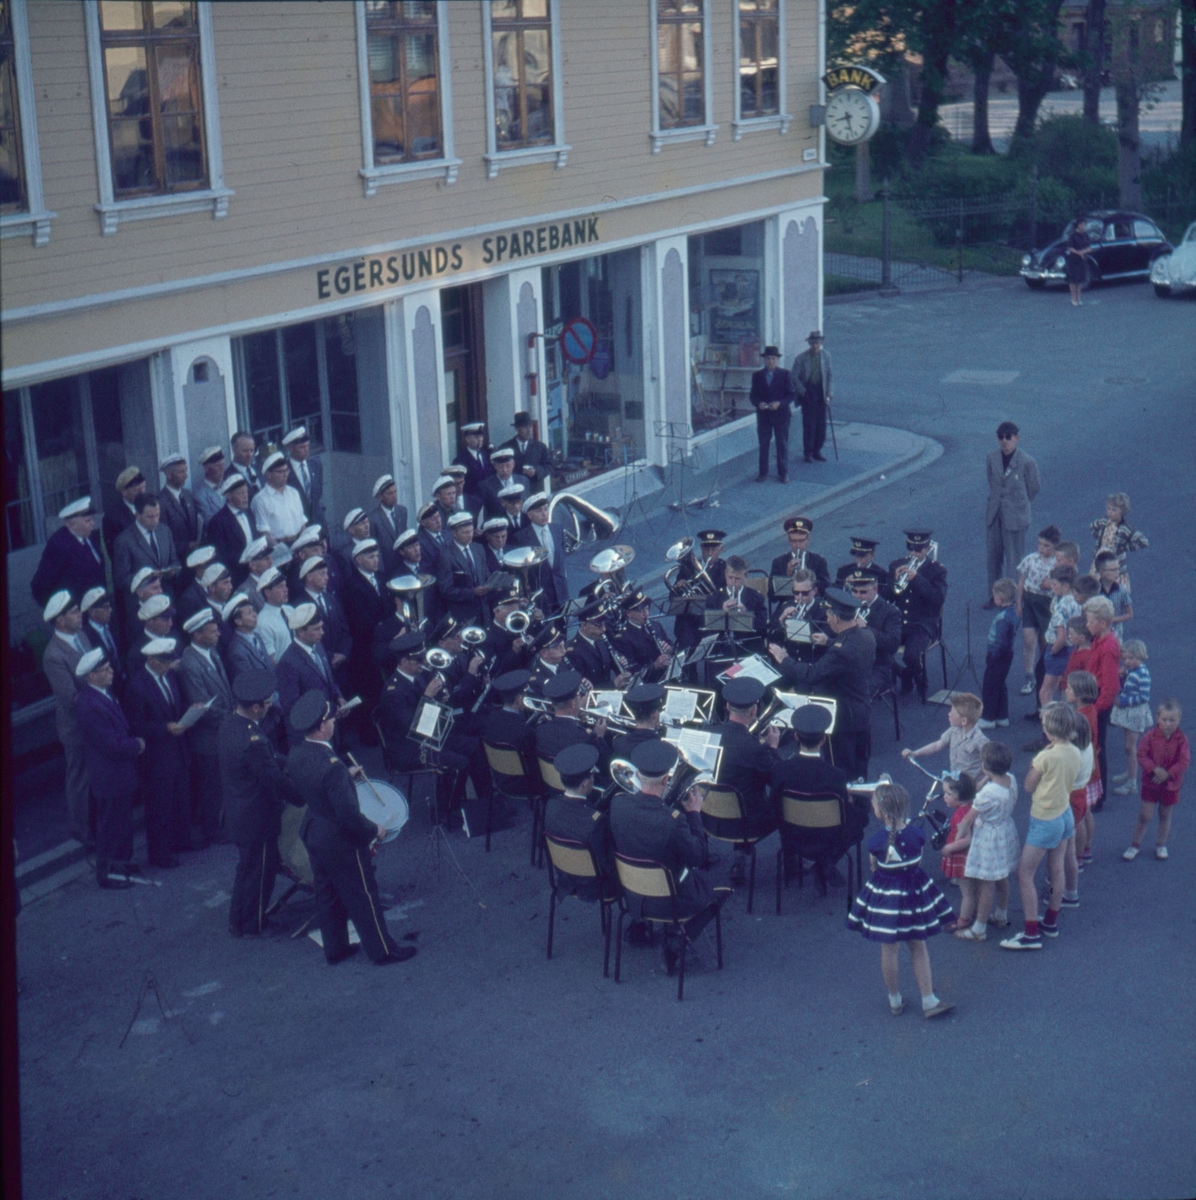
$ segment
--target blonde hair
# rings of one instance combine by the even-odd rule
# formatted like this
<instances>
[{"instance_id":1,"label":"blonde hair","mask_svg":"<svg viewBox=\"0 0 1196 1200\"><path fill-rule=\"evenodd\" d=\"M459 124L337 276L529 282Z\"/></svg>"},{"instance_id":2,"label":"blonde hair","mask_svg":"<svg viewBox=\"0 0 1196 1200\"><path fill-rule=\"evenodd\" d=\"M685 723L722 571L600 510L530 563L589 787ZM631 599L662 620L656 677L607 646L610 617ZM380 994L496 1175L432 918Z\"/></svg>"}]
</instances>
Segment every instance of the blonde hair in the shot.
<instances>
[{"instance_id":1,"label":"blonde hair","mask_svg":"<svg viewBox=\"0 0 1196 1200\"><path fill-rule=\"evenodd\" d=\"M1072 721L1073 711L1068 704L1055 702L1046 706L1042 711L1041 721L1043 732L1049 736L1061 739L1070 739L1072 731Z\"/></svg>"},{"instance_id":2,"label":"blonde hair","mask_svg":"<svg viewBox=\"0 0 1196 1200\"><path fill-rule=\"evenodd\" d=\"M1106 596L1094 596L1083 604L1083 612L1107 623L1111 623L1114 616L1114 608L1112 603Z\"/></svg>"},{"instance_id":3,"label":"blonde hair","mask_svg":"<svg viewBox=\"0 0 1196 1200\"><path fill-rule=\"evenodd\" d=\"M1135 638L1126 640L1123 644L1122 649L1123 654L1131 656L1138 659L1142 662L1147 661L1148 657L1147 648L1144 642L1139 639Z\"/></svg>"},{"instance_id":4,"label":"blonde hair","mask_svg":"<svg viewBox=\"0 0 1196 1200\"><path fill-rule=\"evenodd\" d=\"M1179 701L1173 698L1168 698L1159 702L1155 709L1156 717L1164 711L1176 713L1177 717L1182 717L1182 707Z\"/></svg>"},{"instance_id":5,"label":"blonde hair","mask_svg":"<svg viewBox=\"0 0 1196 1200\"><path fill-rule=\"evenodd\" d=\"M1120 511L1122 521L1130 514L1130 500L1127 494L1123 492L1110 493L1106 497L1106 505L1115 507Z\"/></svg>"},{"instance_id":6,"label":"blonde hair","mask_svg":"<svg viewBox=\"0 0 1196 1200\"><path fill-rule=\"evenodd\" d=\"M994 594L1004 599L1012 599L1016 594L1016 585L1015 581L1009 578L1001 578L994 582L991 589Z\"/></svg>"},{"instance_id":7,"label":"blonde hair","mask_svg":"<svg viewBox=\"0 0 1196 1200\"><path fill-rule=\"evenodd\" d=\"M964 720L973 723L979 718L983 710L983 701L973 693L957 693L951 697L951 707L957 711Z\"/></svg>"},{"instance_id":8,"label":"blonde hair","mask_svg":"<svg viewBox=\"0 0 1196 1200\"><path fill-rule=\"evenodd\" d=\"M899 825L907 819L909 810L909 794L902 786L895 784L883 784L874 791L874 802L888 831L889 846L893 845Z\"/></svg>"},{"instance_id":9,"label":"blonde hair","mask_svg":"<svg viewBox=\"0 0 1196 1200\"><path fill-rule=\"evenodd\" d=\"M1071 715L1072 727L1068 738L1076 748L1082 751L1089 747L1092 743L1092 737L1091 728L1086 717L1072 709Z\"/></svg>"}]
</instances>

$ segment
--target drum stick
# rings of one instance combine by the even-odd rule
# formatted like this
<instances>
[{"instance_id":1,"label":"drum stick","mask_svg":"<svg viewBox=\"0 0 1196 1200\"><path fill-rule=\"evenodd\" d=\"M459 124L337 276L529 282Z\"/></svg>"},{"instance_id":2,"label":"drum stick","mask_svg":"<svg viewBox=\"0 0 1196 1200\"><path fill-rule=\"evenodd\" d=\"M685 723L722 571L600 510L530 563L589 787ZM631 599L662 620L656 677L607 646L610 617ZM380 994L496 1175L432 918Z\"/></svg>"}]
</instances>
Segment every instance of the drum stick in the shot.
<instances>
[{"instance_id":1,"label":"drum stick","mask_svg":"<svg viewBox=\"0 0 1196 1200\"><path fill-rule=\"evenodd\" d=\"M362 768L362 778L380 804L383 804L382 798ZM345 756L354 767L360 767L360 765L355 759L351 753L346 752Z\"/></svg>"}]
</instances>

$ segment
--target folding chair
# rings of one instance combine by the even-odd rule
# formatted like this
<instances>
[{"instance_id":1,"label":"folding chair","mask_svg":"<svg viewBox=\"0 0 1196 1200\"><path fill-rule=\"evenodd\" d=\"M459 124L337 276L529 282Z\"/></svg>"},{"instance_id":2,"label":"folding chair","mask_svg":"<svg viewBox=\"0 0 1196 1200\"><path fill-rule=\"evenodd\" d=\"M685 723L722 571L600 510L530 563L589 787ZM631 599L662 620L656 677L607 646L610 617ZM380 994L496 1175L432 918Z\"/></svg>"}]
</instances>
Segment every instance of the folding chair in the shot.
<instances>
[{"instance_id":1,"label":"folding chair","mask_svg":"<svg viewBox=\"0 0 1196 1200\"><path fill-rule=\"evenodd\" d=\"M748 823L744 816L742 803L737 789L721 785L706 789L701 816L702 822L709 836L716 840L730 843L747 855L750 860L748 892L746 911L751 914L753 906L756 866L756 844L773 833L776 825L761 833L749 835L747 831Z\"/></svg>"},{"instance_id":2,"label":"folding chair","mask_svg":"<svg viewBox=\"0 0 1196 1200\"><path fill-rule=\"evenodd\" d=\"M805 835L824 835L831 831L847 827L846 802L839 796L831 793L807 794L787 790L782 793L782 827L787 826L796 833L799 888L804 886L804 870L802 859L804 851ZM853 844L844 847L830 867L846 858L848 870L847 905L849 910L855 891L855 882L862 874L861 838ZM780 916L783 887L787 886L784 869L785 844L783 839L777 855L776 911ZM851 852L854 844L855 854L854 871Z\"/></svg>"},{"instance_id":3,"label":"folding chair","mask_svg":"<svg viewBox=\"0 0 1196 1200\"><path fill-rule=\"evenodd\" d=\"M546 834L545 839L549 857L548 867L551 892L547 942L547 958L552 960L555 912L562 885L559 878L561 873L583 880L591 880L600 885L602 877L592 851L583 843ZM598 901L600 920L604 941L603 976L608 977L612 924L611 908L616 898L601 895ZM564 895L578 896L577 884Z\"/></svg>"}]
</instances>

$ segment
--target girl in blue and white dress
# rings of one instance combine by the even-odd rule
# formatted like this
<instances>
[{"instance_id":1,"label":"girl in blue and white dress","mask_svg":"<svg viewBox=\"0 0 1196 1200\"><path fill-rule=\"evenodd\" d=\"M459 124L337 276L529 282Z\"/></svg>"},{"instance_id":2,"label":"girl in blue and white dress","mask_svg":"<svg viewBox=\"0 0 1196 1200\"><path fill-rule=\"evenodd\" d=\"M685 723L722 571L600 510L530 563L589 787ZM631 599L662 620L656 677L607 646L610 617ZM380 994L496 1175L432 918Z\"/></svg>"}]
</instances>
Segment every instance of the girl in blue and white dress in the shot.
<instances>
[{"instance_id":1,"label":"girl in blue and white dress","mask_svg":"<svg viewBox=\"0 0 1196 1200\"><path fill-rule=\"evenodd\" d=\"M881 966L892 1014L898 1016L905 1010L899 982L899 944L904 941L909 947L915 977L921 994L924 1018L934 1018L952 1010L954 1006L939 999L934 992L926 938L938 933L945 922L953 916L951 906L920 865L925 837L920 827L908 823L909 797L905 789L895 784L881 784L873 794L873 812L885 827L867 840L873 874L853 901L846 925L866 938L881 943Z\"/></svg>"}]
</instances>

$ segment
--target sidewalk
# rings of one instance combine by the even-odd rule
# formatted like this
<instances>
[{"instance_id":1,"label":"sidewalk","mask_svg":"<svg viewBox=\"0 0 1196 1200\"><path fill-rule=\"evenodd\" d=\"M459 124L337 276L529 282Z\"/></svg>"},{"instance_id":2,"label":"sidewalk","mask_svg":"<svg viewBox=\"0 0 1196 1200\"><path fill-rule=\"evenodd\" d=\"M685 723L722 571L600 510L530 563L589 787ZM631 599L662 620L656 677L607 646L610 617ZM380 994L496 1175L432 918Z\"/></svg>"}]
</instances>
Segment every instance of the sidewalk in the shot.
<instances>
[{"instance_id":1,"label":"sidewalk","mask_svg":"<svg viewBox=\"0 0 1196 1200\"><path fill-rule=\"evenodd\" d=\"M717 528L728 534L724 553L745 555L754 568L764 566L786 546L780 525L785 517L799 513L815 518L924 467L942 455L943 447L934 440L899 429L859 423L837 426L838 461L828 441L828 463L802 463L799 438L788 486L773 478L756 485L756 450L698 472L686 470L682 480L677 466L657 471L657 489L648 496L632 500L611 514L627 518L611 540L584 542L567 562L572 594L596 578L587 568L591 557L610 544L630 544L637 552L626 577L659 598L668 563L664 554L669 546L704 529ZM12 781L14 820L19 853L16 877L23 904L43 897L88 871L81 845L70 837L62 785L62 759L57 757L17 774ZM819 547L815 536L814 545L829 554L832 571L839 561L831 547ZM676 510L682 487L688 504ZM368 754L361 755L368 771L374 766Z\"/></svg>"}]
</instances>

